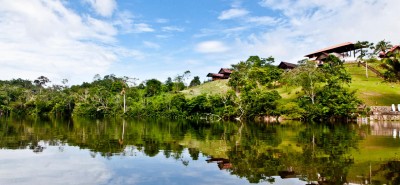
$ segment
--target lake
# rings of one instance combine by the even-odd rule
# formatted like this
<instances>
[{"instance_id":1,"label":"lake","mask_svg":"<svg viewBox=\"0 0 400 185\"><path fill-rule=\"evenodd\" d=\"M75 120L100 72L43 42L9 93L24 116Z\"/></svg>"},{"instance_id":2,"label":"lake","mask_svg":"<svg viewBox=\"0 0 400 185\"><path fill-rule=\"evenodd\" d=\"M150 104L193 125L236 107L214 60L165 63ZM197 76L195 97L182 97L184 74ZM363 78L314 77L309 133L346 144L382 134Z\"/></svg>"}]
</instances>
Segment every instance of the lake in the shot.
<instances>
[{"instance_id":1,"label":"lake","mask_svg":"<svg viewBox=\"0 0 400 185\"><path fill-rule=\"evenodd\" d=\"M347 124L336 124L288 122L278 124L227 122L212 123L192 121L170 121L166 120L148 121L124 120L87 120L83 119L59 120L10 119L2 118L0 122L0 184L162 184L300 184L342 184L346 183L361 184L400 184L400 140L399 136L400 124L395 122Z\"/></svg>"}]
</instances>

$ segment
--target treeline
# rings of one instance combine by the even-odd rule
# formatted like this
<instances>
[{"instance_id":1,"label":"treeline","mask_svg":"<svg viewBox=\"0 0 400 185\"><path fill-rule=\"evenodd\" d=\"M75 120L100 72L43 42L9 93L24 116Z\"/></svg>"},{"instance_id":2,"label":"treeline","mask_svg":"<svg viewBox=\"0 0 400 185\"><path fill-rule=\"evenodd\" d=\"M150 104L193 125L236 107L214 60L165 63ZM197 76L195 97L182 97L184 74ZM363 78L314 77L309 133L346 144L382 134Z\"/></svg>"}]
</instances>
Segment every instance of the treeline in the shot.
<instances>
[{"instance_id":1,"label":"treeline","mask_svg":"<svg viewBox=\"0 0 400 185\"><path fill-rule=\"evenodd\" d=\"M323 119L348 117L357 112L356 108L360 101L344 86L351 81L350 75L346 72L342 62L334 56L329 56L324 66L315 67L315 63L303 61L298 68L286 72L273 65L274 61L273 57L261 58L257 56L251 56L248 60L232 65L233 72L228 84L231 88L226 94L218 95L210 95L204 94L191 98L186 98L180 91L188 87L184 83L191 72L187 71L173 79L169 78L164 82L154 79L147 80L137 85L136 80L126 77L117 77L113 74L101 77L97 74L92 82L86 82L80 85L67 86L67 80L63 80L62 85L45 86L51 81L43 75L33 82L28 80L16 79L5 81L0 81L0 114L5 115L24 116L28 115L39 116L78 116L99 118L121 116L138 118L161 117L176 119L199 118L232 120L230 119L256 119L284 117L290 119ZM301 87L296 98L292 99L283 99L278 90L284 88L296 88ZM199 77L194 77L189 86L195 86L200 84Z\"/></svg>"}]
</instances>

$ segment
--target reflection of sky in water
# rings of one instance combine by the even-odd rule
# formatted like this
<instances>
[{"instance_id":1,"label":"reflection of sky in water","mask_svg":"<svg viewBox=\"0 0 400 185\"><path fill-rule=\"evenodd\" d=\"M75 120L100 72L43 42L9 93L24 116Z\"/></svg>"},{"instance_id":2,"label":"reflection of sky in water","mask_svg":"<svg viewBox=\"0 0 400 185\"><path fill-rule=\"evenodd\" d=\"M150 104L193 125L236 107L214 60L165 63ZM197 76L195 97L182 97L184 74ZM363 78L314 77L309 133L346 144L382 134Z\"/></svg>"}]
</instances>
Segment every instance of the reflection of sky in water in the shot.
<instances>
[{"instance_id":1,"label":"reflection of sky in water","mask_svg":"<svg viewBox=\"0 0 400 185\"><path fill-rule=\"evenodd\" d=\"M87 185L94 184L195 184L203 185L216 184L249 184L246 179L241 179L234 175L230 175L228 171L220 170L216 163L206 163L207 157L200 155L199 160L192 160L187 150L184 150L181 159L167 158L161 152L157 155L153 157L146 156L141 152L131 147L126 148L127 156L118 155L107 158L97 155L92 157L89 150L82 150L78 147L66 146L61 150L56 146L48 146L44 143L40 141L39 145L47 147L41 153L35 153L31 149L18 150L0 150L0 184L83 184ZM296 179L281 179L275 176L275 184L306 184ZM188 166L183 165L182 160L189 161ZM261 184L269 184L266 181Z\"/></svg>"}]
</instances>

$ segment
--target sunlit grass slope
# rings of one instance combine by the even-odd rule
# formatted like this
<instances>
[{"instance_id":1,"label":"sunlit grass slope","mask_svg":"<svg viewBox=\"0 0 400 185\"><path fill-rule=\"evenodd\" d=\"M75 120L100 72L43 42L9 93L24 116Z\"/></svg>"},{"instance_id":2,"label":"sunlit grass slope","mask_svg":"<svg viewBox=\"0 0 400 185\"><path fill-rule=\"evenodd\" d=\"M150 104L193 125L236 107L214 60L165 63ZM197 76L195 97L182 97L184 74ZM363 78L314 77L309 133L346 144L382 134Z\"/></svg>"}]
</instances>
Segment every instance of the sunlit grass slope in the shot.
<instances>
[{"instance_id":1,"label":"sunlit grass slope","mask_svg":"<svg viewBox=\"0 0 400 185\"><path fill-rule=\"evenodd\" d=\"M368 79L366 75L365 67L360 67L355 63L353 64L345 64L346 68L351 75L352 79L352 83L351 83L349 88L357 91L357 97L361 99L365 104L371 106L376 105L380 105L385 106L393 104L400 104L400 84L396 83L390 83L384 82L384 80L372 72L368 70Z\"/></svg>"},{"instance_id":2,"label":"sunlit grass slope","mask_svg":"<svg viewBox=\"0 0 400 185\"><path fill-rule=\"evenodd\" d=\"M218 94L225 94L230 88L227 83L228 83L228 80L226 79L224 80L219 80L215 81L207 82L198 86L192 87L181 92L185 94L185 96L188 98L194 97L203 94L213 95Z\"/></svg>"}]
</instances>

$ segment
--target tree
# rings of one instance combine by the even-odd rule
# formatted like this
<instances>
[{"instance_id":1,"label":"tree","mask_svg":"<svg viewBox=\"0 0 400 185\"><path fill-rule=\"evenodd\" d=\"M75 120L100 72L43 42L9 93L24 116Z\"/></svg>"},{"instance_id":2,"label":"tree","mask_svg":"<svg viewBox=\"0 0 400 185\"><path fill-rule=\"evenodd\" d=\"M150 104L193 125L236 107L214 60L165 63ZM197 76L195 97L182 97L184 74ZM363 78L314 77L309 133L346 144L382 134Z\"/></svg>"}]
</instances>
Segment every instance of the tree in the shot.
<instances>
[{"instance_id":1,"label":"tree","mask_svg":"<svg viewBox=\"0 0 400 185\"><path fill-rule=\"evenodd\" d=\"M184 82L190 77L190 73L192 73L188 70L186 71L181 75L177 75L174 79L174 91L176 91L176 92L184 89L186 86Z\"/></svg>"},{"instance_id":2,"label":"tree","mask_svg":"<svg viewBox=\"0 0 400 185\"><path fill-rule=\"evenodd\" d=\"M369 41L357 41L357 43L355 43L355 47L356 53L361 53L356 57L361 61L362 61L364 57L369 55L371 54L367 52L370 50L372 50L376 47L374 47L374 43L370 43Z\"/></svg>"},{"instance_id":3,"label":"tree","mask_svg":"<svg viewBox=\"0 0 400 185\"><path fill-rule=\"evenodd\" d=\"M201 83L199 77L200 76L195 76L192 81L191 81L189 86L191 87L200 85Z\"/></svg>"},{"instance_id":4,"label":"tree","mask_svg":"<svg viewBox=\"0 0 400 185\"><path fill-rule=\"evenodd\" d=\"M383 62L382 67L383 67L387 70L384 74L385 80L389 81L390 82L395 82L399 80L400 78L400 55L399 53L395 53L383 59Z\"/></svg>"},{"instance_id":5,"label":"tree","mask_svg":"<svg viewBox=\"0 0 400 185\"><path fill-rule=\"evenodd\" d=\"M40 88L39 90L40 95L43 87L43 86L47 85L45 84L51 82L48 78L44 76L42 76L38 77L35 81L34 79L34 84L38 86Z\"/></svg>"},{"instance_id":6,"label":"tree","mask_svg":"<svg viewBox=\"0 0 400 185\"><path fill-rule=\"evenodd\" d=\"M35 81L34 79L34 82L37 86L42 87L46 85L46 83L52 82L48 79L48 78L44 76L42 76L38 77Z\"/></svg>"},{"instance_id":7,"label":"tree","mask_svg":"<svg viewBox=\"0 0 400 185\"><path fill-rule=\"evenodd\" d=\"M261 58L257 56L251 56L244 62L242 61L237 64L232 65L233 71L231 75L229 80L228 85L234 88L238 92L258 86L270 85L281 77L282 71L272 64L274 62L274 58L272 57L265 58Z\"/></svg>"},{"instance_id":8,"label":"tree","mask_svg":"<svg viewBox=\"0 0 400 185\"><path fill-rule=\"evenodd\" d=\"M285 80L288 84L289 85L300 86L304 92L310 99L313 105L315 102L315 98L316 94L321 82L324 82L324 75L321 70L320 68L316 67L316 66L315 62L309 61L308 61L303 64L287 73L284 75Z\"/></svg>"},{"instance_id":9,"label":"tree","mask_svg":"<svg viewBox=\"0 0 400 185\"><path fill-rule=\"evenodd\" d=\"M381 52L386 53L386 49L387 50L393 47L390 43L390 41L381 40L383 41L379 41L375 46L374 53L377 54Z\"/></svg>"},{"instance_id":10,"label":"tree","mask_svg":"<svg viewBox=\"0 0 400 185\"><path fill-rule=\"evenodd\" d=\"M361 62L362 61L363 61L365 56L371 57L374 53L368 52L369 50L373 50L375 49L374 44L367 41L358 41L355 45L356 53L358 52L360 53L358 57L357 55L358 62L358 66L360 66ZM366 76L368 79L368 64L366 60L365 62L365 68Z\"/></svg>"},{"instance_id":11,"label":"tree","mask_svg":"<svg viewBox=\"0 0 400 185\"><path fill-rule=\"evenodd\" d=\"M145 88L146 96L149 97L156 95L158 95L161 91L162 83L156 79L151 79L146 81L146 86Z\"/></svg>"}]
</instances>

